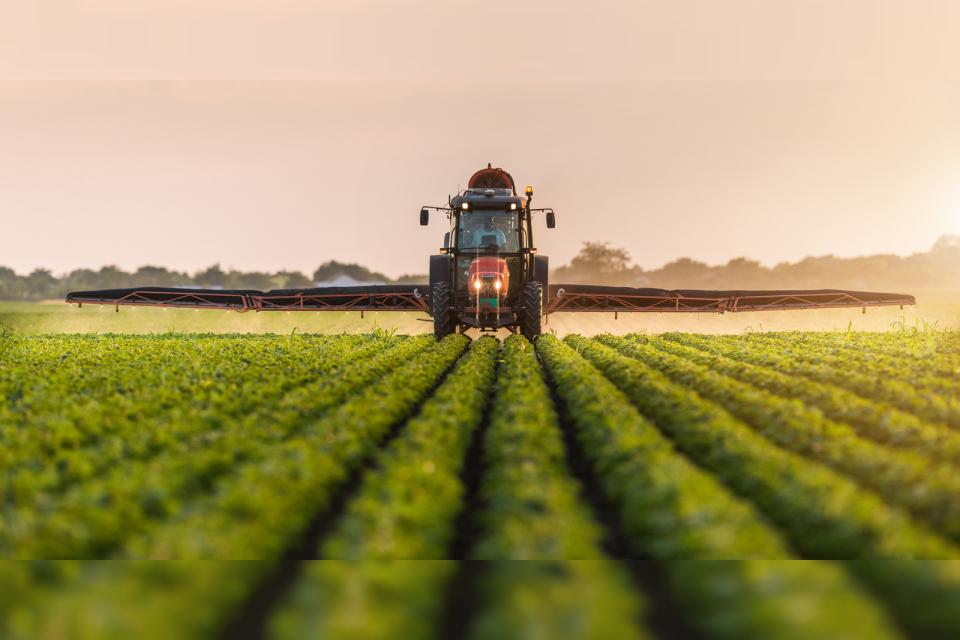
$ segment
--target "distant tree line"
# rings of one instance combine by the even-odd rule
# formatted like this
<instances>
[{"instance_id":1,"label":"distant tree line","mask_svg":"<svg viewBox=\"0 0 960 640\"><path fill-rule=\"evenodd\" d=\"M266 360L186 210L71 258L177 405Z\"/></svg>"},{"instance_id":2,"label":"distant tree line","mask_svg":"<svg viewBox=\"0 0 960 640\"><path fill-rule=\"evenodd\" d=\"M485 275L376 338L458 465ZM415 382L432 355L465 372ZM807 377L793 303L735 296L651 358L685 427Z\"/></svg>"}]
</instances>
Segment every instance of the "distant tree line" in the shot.
<instances>
[{"instance_id":1,"label":"distant tree line","mask_svg":"<svg viewBox=\"0 0 960 640\"><path fill-rule=\"evenodd\" d=\"M883 254L851 258L840 258L833 256L809 257L795 263L785 262L769 267L743 257L733 259L723 265L712 266L689 258L681 258L654 270L644 270L632 263L629 253L625 249L612 247L607 243L585 243L579 254L568 265L556 268L551 276L554 282L603 284L638 287L724 289L803 289L836 288L860 290L901 290L905 292L920 290L960 290L960 236L942 236L929 251L906 256Z\"/></svg>"},{"instance_id":2,"label":"distant tree line","mask_svg":"<svg viewBox=\"0 0 960 640\"><path fill-rule=\"evenodd\" d=\"M907 256L884 254L852 258L838 258L833 256L809 257L794 263L785 262L769 267L743 257L733 259L723 265L712 266L689 258L681 258L654 270L645 270L633 264L628 250L603 243L586 242L569 264L555 269L551 277L553 282L603 284L640 287L721 289L836 288L867 290L960 290L960 236L943 236L928 251ZM156 266L144 266L131 273L109 265L96 270L78 269L57 278L48 269L37 269L27 275L18 275L11 269L0 266L0 300L33 300L61 298L70 291L152 286L169 286L261 290L311 287L344 276L359 282L426 284L427 276L422 274L406 275L393 279L358 264L328 261L317 268L310 277L299 271L255 272L225 271L217 264L192 275Z\"/></svg>"},{"instance_id":3,"label":"distant tree line","mask_svg":"<svg viewBox=\"0 0 960 640\"><path fill-rule=\"evenodd\" d=\"M27 275L19 275L9 268L0 266L0 300L35 300L63 298L67 292L76 291L151 286L268 290L273 289L306 288L344 276L363 282L400 283L426 283L427 275L406 275L393 279L357 264L328 261L318 267L310 277L300 271L252 272L222 269L218 264L193 274L154 266L143 266L132 272L125 271L115 266L105 266L98 269L77 269L58 277L47 269L36 269Z\"/></svg>"}]
</instances>

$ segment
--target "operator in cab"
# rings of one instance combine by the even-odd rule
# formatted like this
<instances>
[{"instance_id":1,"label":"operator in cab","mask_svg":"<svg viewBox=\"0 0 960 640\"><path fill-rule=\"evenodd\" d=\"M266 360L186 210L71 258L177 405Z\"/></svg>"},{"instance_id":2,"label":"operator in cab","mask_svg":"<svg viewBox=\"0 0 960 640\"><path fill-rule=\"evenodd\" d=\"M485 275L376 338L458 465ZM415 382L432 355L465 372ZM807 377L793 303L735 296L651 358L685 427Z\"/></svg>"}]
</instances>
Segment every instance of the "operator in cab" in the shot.
<instances>
[{"instance_id":1,"label":"operator in cab","mask_svg":"<svg viewBox=\"0 0 960 640\"><path fill-rule=\"evenodd\" d=\"M479 220L471 220L471 224L467 227L464 240L461 246L464 248L473 248L486 249L492 245L496 246L498 250L502 251L506 250L507 240L505 233L494 223L492 216L484 216L481 224Z\"/></svg>"}]
</instances>

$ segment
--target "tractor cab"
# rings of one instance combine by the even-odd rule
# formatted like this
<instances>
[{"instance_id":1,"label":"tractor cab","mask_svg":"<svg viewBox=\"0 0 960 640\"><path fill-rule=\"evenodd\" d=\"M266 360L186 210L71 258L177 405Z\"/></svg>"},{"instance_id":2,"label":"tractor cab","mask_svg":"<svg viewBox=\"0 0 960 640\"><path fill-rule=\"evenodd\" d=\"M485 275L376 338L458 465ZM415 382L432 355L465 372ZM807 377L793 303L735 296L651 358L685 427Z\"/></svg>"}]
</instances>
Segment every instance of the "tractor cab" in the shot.
<instances>
[{"instance_id":1,"label":"tractor cab","mask_svg":"<svg viewBox=\"0 0 960 640\"><path fill-rule=\"evenodd\" d=\"M530 234L523 201L508 188L469 188L451 200L451 244L453 248L454 277L451 283L456 303L464 309L467 324L480 327L484 325L495 327L503 326L523 281L529 247Z\"/></svg>"},{"instance_id":2,"label":"tractor cab","mask_svg":"<svg viewBox=\"0 0 960 640\"><path fill-rule=\"evenodd\" d=\"M520 330L532 336L539 334L539 320L547 292L547 257L537 256L533 243L532 212L529 205L534 191L528 186L523 197L517 194L512 177L504 170L489 165L472 175L467 189L448 199L449 207L433 209L446 211L451 226L445 237L441 255L431 257L430 279L431 310L438 336L472 327L485 331L503 327ZM421 224L426 224L431 206L421 210ZM553 226L553 210L548 210L548 228ZM530 318L536 314L536 323Z\"/></svg>"}]
</instances>

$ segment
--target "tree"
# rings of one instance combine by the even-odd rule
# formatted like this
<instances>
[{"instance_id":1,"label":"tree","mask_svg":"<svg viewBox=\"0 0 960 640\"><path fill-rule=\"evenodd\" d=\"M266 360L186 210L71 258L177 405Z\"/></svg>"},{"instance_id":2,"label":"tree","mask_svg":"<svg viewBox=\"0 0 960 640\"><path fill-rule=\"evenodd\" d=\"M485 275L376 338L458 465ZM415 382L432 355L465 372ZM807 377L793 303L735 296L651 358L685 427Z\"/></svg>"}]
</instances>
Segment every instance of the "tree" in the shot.
<instances>
[{"instance_id":1,"label":"tree","mask_svg":"<svg viewBox=\"0 0 960 640\"><path fill-rule=\"evenodd\" d=\"M365 267L354 263L342 263L332 260L321 264L315 271L313 275L314 282L319 283L335 279L339 276L344 275L361 282L391 282L390 278L381 273L372 271Z\"/></svg>"},{"instance_id":2,"label":"tree","mask_svg":"<svg viewBox=\"0 0 960 640\"><path fill-rule=\"evenodd\" d=\"M263 272L243 272L231 270L226 277L224 288L234 289L268 290L273 287L273 280L270 274Z\"/></svg>"},{"instance_id":3,"label":"tree","mask_svg":"<svg viewBox=\"0 0 960 640\"><path fill-rule=\"evenodd\" d=\"M197 273L194 277L194 283L199 287L220 288L224 288L227 280L227 274L221 269L219 264L215 264L202 271Z\"/></svg>"},{"instance_id":4,"label":"tree","mask_svg":"<svg viewBox=\"0 0 960 640\"><path fill-rule=\"evenodd\" d=\"M47 299L56 296L59 280L53 276L50 270L39 268L29 274L25 279L26 289L29 297L35 299Z\"/></svg>"},{"instance_id":5,"label":"tree","mask_svg":"<svg viewBox=\"0 0 960 640\"><path fill-rule=\"evenodd\" d=\"M7 267L0 267L0 299L11 300L23 299L28 297L28 289L22 278L16 274L13 270Z\"/></svg>"},{"instance_id":6,"label":"tree","mask_svg":"<svg viewBox=\"0 0 960 640\"><path fill-rule=\"evenodd\" d=\"M960 235L943 235L936 241L931 250L931 253L936 254L949 254L957 256L960 256Z\"/></svg>"},{"instance_id":7,"label":"tree","mask_svg":"<svg viewBox=\"0 0 960 640\"><path fill-rule=\"evenodd\" d=\"M97 273L97 278L99 282L98 288L112 289L133 286L131 275L114 265L107 265L102 267Z\"/></svg>"},{"instance_id":8,"label":"tree","mask_svg":"<svg viewBox=\"0 0 960 640\"><path fill-rule=\"evenodd\" d=\"M134 286L189 286L194 282L187 274L174 271L161 267L146 265L138 268L133 275Z\"/></svg>"},{"instance_id":9,"label":"tree","mask_svg":"<svg viewBox=\"0 0 960 640\"><path fill-rule=\"evenodd\" d=\"M278 288L286 289L303 288L309 288L313 286L313 282L303 273L298 271L280 271L275 274L274 279L278 284Z\"/></svg>"},{"instance_id":10,"label":"tree","mask_svg":"<svg viewBox=\"0 0 960 640\"><path fill-rule=\"evenodd\" d=\"M766 277L770 270L764 267L757 261L748 259L744 257L738 257L731 260L719 270L720 281L717 285L726 288L746 288L763 287L767 285Z\"/></svg>"},{"instance_id":11,"label":"tree","mask_svg":"<svg viewBox=\"0 0 960 640\"><path fill-rule=\"evenodd\" d=\"M695 286L703 286L712 269L708 264L684 257L667 264L659 270L647 274L654 286L666 288L675 288Z\"/></svg>"},{"instance_id":12,"label":"tree","mask_svg":"<svg viewBox=\"0 0 960 640\"><path fill-rule=\"evenodd\" d=\"M570 265L561 267L555 270L555 279L571 283L586 282L614 285L634 285L644 272L638 267L630 265L630 256L627 249L610 247L609 243L585 242L580 251L571 261Z\"/></svg>"}]
</instances>

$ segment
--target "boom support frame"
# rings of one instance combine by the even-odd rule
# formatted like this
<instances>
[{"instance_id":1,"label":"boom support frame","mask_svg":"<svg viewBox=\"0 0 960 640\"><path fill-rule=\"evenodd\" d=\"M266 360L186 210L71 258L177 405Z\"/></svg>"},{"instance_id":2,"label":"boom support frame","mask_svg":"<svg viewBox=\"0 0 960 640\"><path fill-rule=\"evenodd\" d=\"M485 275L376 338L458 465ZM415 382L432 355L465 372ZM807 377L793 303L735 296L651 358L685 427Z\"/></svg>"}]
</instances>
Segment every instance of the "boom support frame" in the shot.
<instances>
[{"instance_id":1,"label":"boom support frame","mask_svg":"<svg viewBox=\"0 0 960 640\"><path fill-rule=\"evenodd\" d=\"M915 305L915 299L912 295L838 290L800 290L740 291L672 290L563 284L550 286L543 315L562 312L586 313L653 312L700 312L713 313L840 308L858 308ZM214 290L149 287L69 293L67 303L125 306L150 306L247 311L409 311L430 313L427 287L420 285L373 285L352 287L324 287L308 289L276 290L265 292L250 290Z\"/></svg>"},{"instance_id":2,"label":"boom support frame","mask_svg":"<svg viewBox=\"0 0 960 640\"><path fill-rule=\"evenodd\" d=\"M545 313L570 312L701 312L717 313L780 310L791 310L887 306L915 305L915 298L910 295L837 290L726 291L633 289L618 287L604 287L588 285L559 285L551 288L551 297Z\"/></svg>"}]
</instances>

